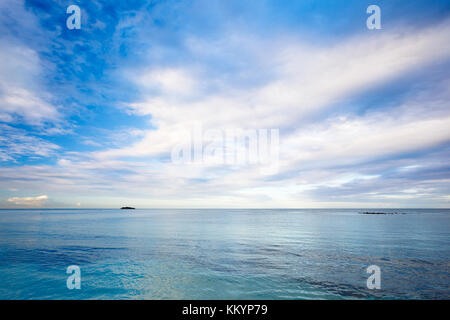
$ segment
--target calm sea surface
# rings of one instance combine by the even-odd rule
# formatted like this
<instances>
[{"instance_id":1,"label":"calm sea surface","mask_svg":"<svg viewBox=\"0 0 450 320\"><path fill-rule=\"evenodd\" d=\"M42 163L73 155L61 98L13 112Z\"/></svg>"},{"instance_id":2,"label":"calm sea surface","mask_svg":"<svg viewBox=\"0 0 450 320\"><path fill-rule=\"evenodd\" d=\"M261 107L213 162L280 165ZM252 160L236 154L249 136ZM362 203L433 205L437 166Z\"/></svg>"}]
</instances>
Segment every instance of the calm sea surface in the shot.
<instances>
[{"instance_id":1,"label":"calm sea surface","mask_svg":"<svg viewBox=\"0 0 450 320\"><path fill-rule=\"evenodd\" d=\"M87 210L0 210L0 299L387 299L450 299L450 210L397 210L405 215L360 215L356 209L305 210L301 209L277 210L132 210L91 209ZM369 290L366 285L368 265L378 265L381 270L381 290ZM69 290L66 285L68 265L78 265L81 271L81 290Z\"/></svg>"}]
</instances>

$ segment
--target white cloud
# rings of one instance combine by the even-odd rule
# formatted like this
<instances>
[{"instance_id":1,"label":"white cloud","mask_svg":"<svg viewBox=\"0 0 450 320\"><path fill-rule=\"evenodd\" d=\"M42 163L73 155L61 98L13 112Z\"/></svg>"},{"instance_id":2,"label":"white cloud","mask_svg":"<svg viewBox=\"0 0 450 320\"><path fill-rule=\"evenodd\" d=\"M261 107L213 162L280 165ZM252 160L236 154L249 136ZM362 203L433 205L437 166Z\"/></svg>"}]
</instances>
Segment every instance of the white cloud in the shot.
<instances>
[{"instance_id":1,"label":"white cloud","mask_svg":"<svg viewBox=\"0 0 450 320\"><path fill-rule=\"evenodd\" d=\"M152 90L165 94L174 95L172 94L188 95L197 89L196 79L186 70L179 68L165 68L159 69L149 70L138 76L134 81L140 86L147 90Z\"/></svg>"},{"instance_id":2,"label":"white cloud","mask_svg":"<svg viewBox=\"0 0 450 320\"><path fill-rule=\"evenodd\" d=\"M15 128L4 124L0 124L0 161L14 161L19 157L25 156L31 159L35 158L48 157L56 154L55 153L60 147L36 136L28 135L25 130Z\"/></svg>"},{"instance_id":3,"label":"white cloud","mask_svg":"<svg viewBox=\"0 0 450 320\"><path fill-rule=\"evenodd\" d=\"M48 195L40 195L42 196L30 197L14 197L8 198L8 202L12 202L16 205L30 207L39 207L43 206L48 199Z\"/></svg>"},{"instance_id":4,"label":"white cloud","mask_svg":"<svg viewBox=\"0 0 450 320\"><path fill-rule=\"evenodd\" d=\"M295 133L284 139L281 153L286 161L296 163L301 167L317 167L331 165L355 164L389 155L399 154L431 147L450 141L450 131L446 129L450 126L450 116L433 119L420 119L405 121L383 117L381 113L376 115L339 121L337 118L321 124L308 126L300 129Z\"/></svg>"},{"instance_id":5,"label":"white cloud","mask_svg":"<svg viewBox=\"0 0 450 320\"><path fill-rule=\"evenodd\" d=\"M50 103L52 96L44 91L41 84L44 80L41 66L41 62L36 52L22 45L20 45L1 39L0 44L1 49L0 54L0 120L6 122L13 122L18 120L17 117L21 117L26 123L34 125L40 125L44 122L55 122L59 120L61 116L56 106Z\"/></svg>"}]
</instances>

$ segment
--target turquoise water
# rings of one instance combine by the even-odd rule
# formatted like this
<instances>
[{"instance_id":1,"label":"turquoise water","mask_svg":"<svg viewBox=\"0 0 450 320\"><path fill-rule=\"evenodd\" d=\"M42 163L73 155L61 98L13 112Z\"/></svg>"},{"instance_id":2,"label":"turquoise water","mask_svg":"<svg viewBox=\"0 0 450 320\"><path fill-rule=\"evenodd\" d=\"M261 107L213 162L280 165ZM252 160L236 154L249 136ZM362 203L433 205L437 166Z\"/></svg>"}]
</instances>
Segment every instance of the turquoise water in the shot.
<instances>
[{"instance_id":1,"label":"turquoise water","mask_svg":"<svg viewBox=\"0 0 450 320\"><path fill-rule=\"evenodd\" d=\"M133 210L90 209L86 210L0 210L0 299L380 299L384 298L407 299L450 299L450 210L396 210L406 213L402 215L361 215L357 209L309 210L296 209L282 210ZM381 290L369 290L366 286L367 274L366 269L371 264L381 268ZM81 289L68 290L66 268L70 265L79 265L81 272Z\"/></svg>"}]
</instances>

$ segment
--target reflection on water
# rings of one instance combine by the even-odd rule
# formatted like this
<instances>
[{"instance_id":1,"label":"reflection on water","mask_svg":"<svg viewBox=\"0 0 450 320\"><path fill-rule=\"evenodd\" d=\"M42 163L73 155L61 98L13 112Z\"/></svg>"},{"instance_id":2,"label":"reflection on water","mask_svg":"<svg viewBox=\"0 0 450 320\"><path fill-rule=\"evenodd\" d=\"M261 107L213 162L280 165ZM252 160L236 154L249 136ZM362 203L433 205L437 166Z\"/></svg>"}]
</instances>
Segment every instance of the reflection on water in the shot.
<instances>
[{"instance_id":1,"label":"reflection on water","mask_svg":"<svg viewBox=\"0 0 450 320\"><path fill-rule=\"evenodd\" d=\"M402 210L406 215L360 215L358 210L157 210L140 210L130 211L98 210L0 210L0 299L312 299L334 299L425 298L450 299L450 210ZM79 265L82 273L81 290L68 290L66 286L66 268L70 265ZM382 274L381 290L369 290L366 286L366 268L373 264L380 266Z\"/></svg>"}]
</instances>

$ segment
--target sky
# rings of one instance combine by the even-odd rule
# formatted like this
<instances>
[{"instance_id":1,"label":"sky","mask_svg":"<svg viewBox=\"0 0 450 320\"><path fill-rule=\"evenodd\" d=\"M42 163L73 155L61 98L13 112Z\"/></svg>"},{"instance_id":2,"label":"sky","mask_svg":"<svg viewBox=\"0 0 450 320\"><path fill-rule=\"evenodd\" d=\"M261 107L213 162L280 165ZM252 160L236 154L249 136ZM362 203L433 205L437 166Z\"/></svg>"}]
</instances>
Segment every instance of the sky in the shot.
<instances>
[{"instance_id":1,"label":"sky","mask_svg":"<svg viewBox=\"0 0 450 320\"><path fill-rule=\"evenodd\" d=\"M77 1L0 0L0 208L115 208L126 205L142 208L406 208L450 208L450 2L434 0L386 1L275 0ZM173 159L173 148L192 144L195 128L200 128L206 144L214 140L208 133L223 133L227 130L278 130L276 170L262 170L262 163L213 163L204 161L176 163ZM381 13L381 29L367 29L368 5L378 5ZM69 29L66 24L70 4L81 8L81 29Z\"/></svg>"}]
</instances>

